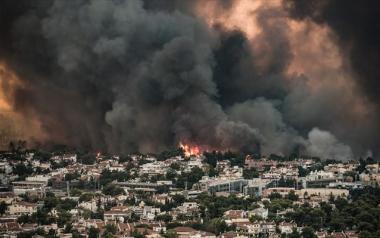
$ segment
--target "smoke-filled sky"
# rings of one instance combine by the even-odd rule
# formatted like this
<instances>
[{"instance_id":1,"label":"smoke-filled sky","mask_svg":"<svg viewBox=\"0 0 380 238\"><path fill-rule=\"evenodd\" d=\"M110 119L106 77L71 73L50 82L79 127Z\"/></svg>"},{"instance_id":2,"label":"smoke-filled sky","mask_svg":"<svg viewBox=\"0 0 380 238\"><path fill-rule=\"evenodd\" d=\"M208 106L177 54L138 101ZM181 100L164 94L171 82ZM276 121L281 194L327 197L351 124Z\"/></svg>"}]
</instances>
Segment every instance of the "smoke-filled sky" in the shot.
<instances>
[{"instance_id":1,"label":"smoke-filled sky","mask_svg":"<svg viewBox=\"0 0 380 238\"><path fill-rule=\"evenodd\" d=\"M380 57L380 30L378 20L380 5L379 1L333 0L223 0L218 1L188 0L81 0L71 1L51 0L2 0L0 5L0 112L3 116L0 128L8 127L9 121L26 129L23 134L28 140L43 143L60 143L109 152L156 152L177 146L180 141L192 145L198 145L204 149L258 151L264 154L276 153L284 156L298 150L301 154L334 159L350 159L379 153Z\"/></svg>"}]
</instances>

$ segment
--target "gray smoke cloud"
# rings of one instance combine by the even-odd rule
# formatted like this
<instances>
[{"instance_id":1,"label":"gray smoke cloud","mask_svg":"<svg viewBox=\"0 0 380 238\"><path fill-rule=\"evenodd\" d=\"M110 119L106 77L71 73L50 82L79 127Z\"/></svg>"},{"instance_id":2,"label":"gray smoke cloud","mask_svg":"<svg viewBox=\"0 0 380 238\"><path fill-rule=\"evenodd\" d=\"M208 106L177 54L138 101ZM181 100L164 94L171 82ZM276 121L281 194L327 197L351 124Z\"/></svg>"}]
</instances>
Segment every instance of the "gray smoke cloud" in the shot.
<instances>
[{"instance_id":1,"label":"gray smoke cloud","mask_svg":"<svg viewBox=\"0 0 380 238\"><path fill-rule=\"evenodd\" d=\"M50 141L112 152L157 152L177 145L180 141L201 146L206 149L226 149L287 155L300 148L301 153L329 158L350 159L354 157L350 147L356 140L366 135L347 137L345 142L338 141L344 137L344 131L357 121L347 110L351 101L340 98L338 89L327 85L311 93L305 76L290 76L285 72L293 58L293 54L288 33L288 25L284 12L277 9L258 9L258 21L261 31L254 41L249 41L244 33L238 30L228 30L220 26L210 27L195 11L196 1L150 1L132 0L58 1L25 1L18 7L9 0L0 3L10 14L0 16L2 23L0 46L0 55L19 76L25 87L16 89L13 106L15 110L40 121ZM359 154L368 149L364 143L354 149ZM222 7L226 10L233 6L233 1L223 1Z\"/></svg>"},{"instance_id":2,"label":"gray smoke cloud","mask_svg":"<svg viewBox=\"0 0 380 238\"><path fill-rule=\"evenodd\" d=\"M313 128L308 135L308 141L306 149L307 153L312 156L316 156L322 158L327 158L339 160L345 160L354 158L352 151L350 147L338 141L335 136L330 133L326 131L322 131L317 128Z\"/></svg>"},{"instance_id":3,"label":"gray smoke cloud","mask_svg":"<svg viewBox=\"0 0 380 238\"><path fill-rule=\"evenodd\" d=\"M299 136L297 131L285 124L281 112L275 107L280 105L280 102L273 101L273 102L267 100L263 98L258 98L256 99L236 104L228 109L228 114L232 120L244 122L252 128L256 128L265 140L261 140L261 147L262 153L267 154L273 153L283 155L289 155L295 147L304 143L304 139L300 136Z\"/></svg>"}]
</instances>

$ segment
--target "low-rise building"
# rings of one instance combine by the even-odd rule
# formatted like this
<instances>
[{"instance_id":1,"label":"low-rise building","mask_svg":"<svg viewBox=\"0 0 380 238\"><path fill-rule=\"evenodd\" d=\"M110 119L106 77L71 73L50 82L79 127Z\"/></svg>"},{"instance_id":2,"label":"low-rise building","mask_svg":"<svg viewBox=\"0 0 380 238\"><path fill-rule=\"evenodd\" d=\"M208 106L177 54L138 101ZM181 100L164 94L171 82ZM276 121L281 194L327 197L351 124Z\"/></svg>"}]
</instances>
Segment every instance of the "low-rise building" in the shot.
<instances>
[{"instance_id":1,"label":"low-rise building","mask_svg":"<svg viewBox=\"0 0 380 238\"><path fill-rule=\"evenodd\" d=\"M257 208L253 210L248 212L250 218L252 216L263 218L261 219L267 219L268 217L268 209L262 207L258 207L260 208Z\"/></svg>"},{"instance_id":2,"label":"low-rise building","mask_svg":"<svg viewBox=\"0 0 380 238\"><path fill-rule=\"evenodd\" d=\"M47 184L47 182L33 181L16 181L12 182L13 191L16 195L20 195L25 194L29 192L40 194L42 196L45 192L45 188Z\"/></svg>"},{"instance_id":3,"label":"low-rise building","mask_svg":"<svg viewBox=\"0 0 380 238\"><path fill-rule=\"evenodd\" d=\"M30 215L36 212L37 212L37 204L33 203L23 202L17 202L19 203L15 203L8 206L8 213L11 215L23 215L25 214Z\"/></svg>"},{"instance_id":4,"label":"low-rise building","mask_svg":"<svg viewBox=\"0 0 380 238\"><path fill-rule=\"evenodd\" d=\"M290 193L288 192L295 191L295 188L291 187L276 187L274 188L268 188L263 191L263 197L267 197L271 195L273 193L277 193L284 197Z\"/></svg>"},{"instance_id":5,"label":"low-rise building","mask_svg":"<svg viewBox=\"0 0 380 238\"><path fill-rule=\"evenodd\" d=\"M131 217L132 213L132 212L129 207L123 206L120 206L116 207L112 207L109 211L105 211L103 216L105 222L115 221L124 222L126 219Z\"/></svg>"},{"instance_id":6,"label":"low-rise building","mask_svg":"<svg viewBox=\"0 0 380 238\"><path fill-rule=\"evenodd\" d=\"M282 233L289 234L293 232L293 229L297 228L297 224L293 222L281 222L280 224L279 222L278 228L281 234Z\"/></svg>"},{"instance_id":7,"label":"low-rise building","mask_svg":"<svg viewBox=\"0 0 380 238\"><path fill-rule=\"evenodd\" d=\"M295 190L295 193L301 198L319 197L322 201L328 201L331 196L338 197L348 197L349 193L349 190L345 189L322 188L321 188L311 188L307 189Z\"/></svg>"}]
</instances>

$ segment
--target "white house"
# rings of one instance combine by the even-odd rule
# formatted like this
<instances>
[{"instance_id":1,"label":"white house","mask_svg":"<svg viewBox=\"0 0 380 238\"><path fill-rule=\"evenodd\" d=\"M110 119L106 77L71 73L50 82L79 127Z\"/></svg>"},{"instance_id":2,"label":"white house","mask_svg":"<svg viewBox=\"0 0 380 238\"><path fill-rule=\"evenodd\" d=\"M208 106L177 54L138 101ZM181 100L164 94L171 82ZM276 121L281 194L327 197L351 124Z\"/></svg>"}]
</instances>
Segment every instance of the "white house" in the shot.
<instances>
[{"instance_id":1,"label":"white house","mask_svg":"<svg viewBox=\"0 0 380 238\"><path fill-rule=\"evenodd\" d=\"M13 204L9 206L8 207L8 213L11 215L22 215L26 214L30 215L33 213L37 212L37 204L33 203L21 202Z\"/></svg>"},{"instance_id":2,"label":"white house","mask_svg":"<svg viewBox=\"0 0 380 238\"><path fill-rule=\"evenodd\" d=\"M292 222L281 222L280 224L279 222L278 229L279 229L281 233L289 234L292 233L293 229L297 227L296 223Z\"/></svg>"},{"instance_id":3,"label":"white house","mask_svg":"<svg viewBox=\"0 0 380 238\"><path fill-rule=\"evenodd\" d=\"M260 207L261 208L257 208L251 211L249 211L249 217L251 216L255 216L260 217L264 219L267 219L268 217L268 209Z\"/></svg>"}]
</instances>

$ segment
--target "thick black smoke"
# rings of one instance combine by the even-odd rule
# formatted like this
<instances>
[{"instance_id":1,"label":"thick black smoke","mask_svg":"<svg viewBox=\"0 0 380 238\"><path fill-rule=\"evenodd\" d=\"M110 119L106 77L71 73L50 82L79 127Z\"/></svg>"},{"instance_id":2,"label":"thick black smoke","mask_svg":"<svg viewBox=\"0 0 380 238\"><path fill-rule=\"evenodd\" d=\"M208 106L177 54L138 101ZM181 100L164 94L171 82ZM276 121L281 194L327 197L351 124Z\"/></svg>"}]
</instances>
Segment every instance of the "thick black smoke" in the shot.
<instances>
[{"instance_id":1,"label":"thick black smoke","mask_svg":"<svg viewBox=\"0 0 380 238\"><path fill-rule=\"evenodd\" d=\"M306 85L304 77L295 76L291 80L285 72L293 58L293 54L288 37L288 27L284 12L279 9L259 9L257 21L261 29L254 42L249 41L243 32L226 30L221 26L210 27L195 12L195 1L164 0L154 1L128 0L66 1L17 1L0 1L0 59L6 62L19 76L24 86L15 90L14 109L28 117L37 118L42 124L44 132L48 134L50 141L115 152L128 152L133 151L154 152L178 145L179 141L197 144L209 149L226 149L254 151L260 148L264 154L272 153L287 154L301 146L305 153L324 157L344 159L353 157L350 146L358 153L368 150L365 139L359 147L353 147L357 139L352 136L342 141L344 131L356 122L349 113L350 100L340 100L337 94L338 88L305 94L309 89ZM228 10L235 1L221 1L222 9ZM342 117L349 118L347 122L342 122Z\"/></svg>"},{"instance_id":2,"label":"thick black smoke","mask_svg":"<svg viewBox=\"0 0 380 238\"><path fill-rule=\"evenodd\" d=\"M5 39L2 43L3 58L17 71L26 86L16 91L14 109L38 117L53 141L61 141L71 144L114 151L157 151L176 144L181 140L217 147L221 145L237 149L251 144L255 145L257 140L256 131L243 124L229 121L222 109L215 101L217 94L217 86L212 79L212 69L214 62L212 52L217 39L204 23L186 12L177 9L191 3L181 4L177 1L155 4L139 1L85 1L55 1L50 5L40 1L31 2L27 1L16 7L9 0L2 3ZM237 136L243 137L243 141L238 141ZM216 137L223 134L223 139Z\"/></svg>"},{"instance_id":3,"label":"thick black smoke","mask_svg":"<svg viewBox=\"0 0 380 238\"><path fill-rule=\"evenodd\" d=\"M293 18L297 20L309 20L322 25L327 25L336 35L337 43L341 49L343 55L348 58L348 65L352 68L354 77L366 96L377 106L378 116L380 112L379 108L380 104L380 51L380 2L367 0L362 1L348 0L344 1L336 0L286 0L284 3ZM367 143L372 145L372 150L379 151L378 143L380 139L379 135L371 136L372 132L366 130L367 137L371 138ZM379 119L377 116L375 127L371 129L377 134L380 129ZM374 119L368 118L368 122Z\"/></svg>"}]
</instances>

